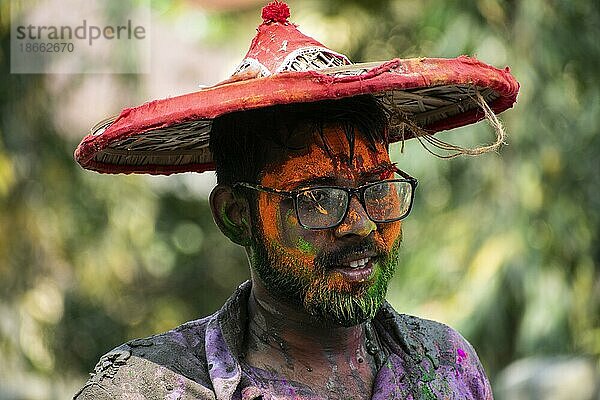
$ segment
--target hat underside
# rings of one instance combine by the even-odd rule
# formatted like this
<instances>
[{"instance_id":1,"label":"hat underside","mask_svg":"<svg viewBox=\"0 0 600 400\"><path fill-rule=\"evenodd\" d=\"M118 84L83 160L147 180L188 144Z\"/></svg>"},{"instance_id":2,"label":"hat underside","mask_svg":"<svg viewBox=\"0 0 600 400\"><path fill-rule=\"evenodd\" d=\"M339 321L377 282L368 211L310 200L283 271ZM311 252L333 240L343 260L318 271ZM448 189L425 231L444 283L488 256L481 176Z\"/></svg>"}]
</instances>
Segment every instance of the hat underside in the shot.
<instances>
[{"instance_id":1,"label":"hat underside","mask_svg":"<svg viewBox=\"0 0 600 400\"><path fill-rule=\"evenodd\" d=\"M94 155L93 162L106 165L137 166L155 165L160 166L175 166L207 164L212 163L212 155L208 147L212 120L193 120L137 134L112 143ZM479 107L475 98L477 91L489 105L501 96L491 88L482 88L471 85L442 85L414 89L390 90L373 94L388 110L392 116L400 113L411 120L417 125L424 128L434 123ZM369 63L333 68L328 71L334 77L354 76L364 74L372 67L382 63ZM116 116L97 123L90 133L94 136L101 135L114 122ZM389 141L394 142L403 139L398 133L392 130ZM407 136L403 138L408 139L413 136Z\"/></svg>"}]
</instances>

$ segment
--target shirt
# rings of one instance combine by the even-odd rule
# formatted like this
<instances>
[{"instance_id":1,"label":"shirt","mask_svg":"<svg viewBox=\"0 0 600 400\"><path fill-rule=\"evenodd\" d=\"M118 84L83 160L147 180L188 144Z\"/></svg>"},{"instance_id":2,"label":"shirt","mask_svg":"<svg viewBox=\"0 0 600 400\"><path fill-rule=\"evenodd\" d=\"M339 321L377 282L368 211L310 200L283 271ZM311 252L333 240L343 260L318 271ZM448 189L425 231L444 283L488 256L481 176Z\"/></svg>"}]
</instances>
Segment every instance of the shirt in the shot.
<instances>
[{"instance_id":1,"label":"shirt","mask_svg":"<svg viewBox=\"0 0 600 400\"><path fill-rule=\"evenodd\" d=\"M101 357L90 378L74 398L79 400L90 399L165 399L169 400L198 399L225 400L276 399L269 387L274 383L257 380L256 375L243 368L242 353L247 321L247 306L251 288L251 282L244 282L218 311L207 317L186 323L168 332L127 342ZM376 375L371 400L397 399L416 400L472 400L492 399L492 392L487 377L473 348L459 333L444 324L398 313L386 302L382 306L371 323L385 351L385 358Z\"/></svg>"}]
</instances>

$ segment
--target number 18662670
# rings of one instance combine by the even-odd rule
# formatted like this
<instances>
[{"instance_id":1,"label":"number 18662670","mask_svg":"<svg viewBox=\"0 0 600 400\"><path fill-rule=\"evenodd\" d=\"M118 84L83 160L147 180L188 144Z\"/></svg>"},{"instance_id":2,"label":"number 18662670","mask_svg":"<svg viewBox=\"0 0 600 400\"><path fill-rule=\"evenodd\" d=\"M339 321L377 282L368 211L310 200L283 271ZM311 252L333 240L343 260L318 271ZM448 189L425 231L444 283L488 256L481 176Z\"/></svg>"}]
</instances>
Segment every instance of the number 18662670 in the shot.
<instances>
[{"instance_id":1,"label":"number 18662670","mask_svg":"<svg viewBox=\"0 0 600 400\"><path fill-rule=\"evenodd\" d=\"M74 51L74 43L63 42L61 43L20 43L20 48L21 52L32 53L61 53L68 52L70 53Z\"/></svg>"}]
</instances>

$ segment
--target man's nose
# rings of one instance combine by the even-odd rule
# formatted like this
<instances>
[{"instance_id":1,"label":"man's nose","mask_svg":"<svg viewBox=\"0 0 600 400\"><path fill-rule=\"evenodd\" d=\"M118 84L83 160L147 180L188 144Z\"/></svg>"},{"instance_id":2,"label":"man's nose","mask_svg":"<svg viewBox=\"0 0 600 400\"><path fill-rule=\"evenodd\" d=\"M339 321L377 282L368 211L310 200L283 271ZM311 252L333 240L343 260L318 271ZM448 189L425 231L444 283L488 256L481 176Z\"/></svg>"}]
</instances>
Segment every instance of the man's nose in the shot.
<instances>
[{"instance_id":1,"label":"man's nose","mask_svg":"<svg viewBox=\"0 0 600 400\"><path fill-rule=\"evenodd\" d=\"M354 236L365 237L377 229L376 225L368 216L365 210L358 199L354 196L352 196L347 214L343 221L336 227L335 232L336 237L340 238L350 236Z\"/></svg>"}]
</instances>

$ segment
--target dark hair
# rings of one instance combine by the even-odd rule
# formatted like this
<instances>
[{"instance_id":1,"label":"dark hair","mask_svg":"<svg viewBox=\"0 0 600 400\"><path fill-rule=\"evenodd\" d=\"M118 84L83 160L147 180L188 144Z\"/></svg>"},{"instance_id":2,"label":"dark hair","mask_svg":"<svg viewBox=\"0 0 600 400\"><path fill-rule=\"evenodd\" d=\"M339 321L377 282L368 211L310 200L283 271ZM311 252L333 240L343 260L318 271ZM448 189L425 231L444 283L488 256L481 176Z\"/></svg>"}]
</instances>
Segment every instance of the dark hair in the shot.
<instances>
[{"instance_id":1,"label":"dark hair","mask_svg":"<svg viewBox=\"0 0 600 400\"><path fill-rule=\"evenodd\" d=\"M371 95L363 95L354 97L307 103L299 103L279 105L253 110L230 113L217 118L213 122L211 133L210 146L215 164L218 183L227 184L243 181L256 183L260 172L269 164L284 158L287 152L302 149L293 143L298 140L298 134L304 134L303 146L306 146L306 135L320 135L323 139L323 126L333 123L342 124L350 149L350 161L353 157L355 129L366 137L373 149L378 142L388 146L388 118L384 107ZM327 149L327 143L323 140L324 145Z\"/></svg>"}]
</instances>

